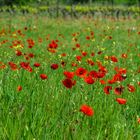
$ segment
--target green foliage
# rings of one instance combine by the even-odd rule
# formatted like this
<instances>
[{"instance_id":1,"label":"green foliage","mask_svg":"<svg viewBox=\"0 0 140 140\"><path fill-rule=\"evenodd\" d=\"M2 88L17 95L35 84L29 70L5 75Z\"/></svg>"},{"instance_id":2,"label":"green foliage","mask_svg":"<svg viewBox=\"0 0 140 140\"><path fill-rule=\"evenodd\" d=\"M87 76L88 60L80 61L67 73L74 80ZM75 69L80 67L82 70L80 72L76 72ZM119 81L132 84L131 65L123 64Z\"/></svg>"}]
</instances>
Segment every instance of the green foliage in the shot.
<instances>
[{"instance_id":1,"label":"green foliage","mask_svg":"<svg viewBox=\"0 0 140 140\"><path fill-rule=\"evenodd\" d=\"M115 5L113 4L126 5L138 5L136 4L140 3L140 0L53 0L49 1L51 0L0 0L0 5L26 5L30 3L33 4L31 3L35 3L39 4L37 3L44 5L44 4L47 5L56 4L57 2L58 1L59 1L60 4L80 4L78 3L83 4L93 3L106 4L104 3Z\"/></svg>"},{"instance_id":2,"label":"green foliage","mask_svg":"<svg viewBox=\"0 0 140 140\"><path fill-rule=\"evenodd\" d=\"M26 4L34 2L34 0L4 0L4 4L7 5L26 5Z\"/></svg>"}]
</instances>

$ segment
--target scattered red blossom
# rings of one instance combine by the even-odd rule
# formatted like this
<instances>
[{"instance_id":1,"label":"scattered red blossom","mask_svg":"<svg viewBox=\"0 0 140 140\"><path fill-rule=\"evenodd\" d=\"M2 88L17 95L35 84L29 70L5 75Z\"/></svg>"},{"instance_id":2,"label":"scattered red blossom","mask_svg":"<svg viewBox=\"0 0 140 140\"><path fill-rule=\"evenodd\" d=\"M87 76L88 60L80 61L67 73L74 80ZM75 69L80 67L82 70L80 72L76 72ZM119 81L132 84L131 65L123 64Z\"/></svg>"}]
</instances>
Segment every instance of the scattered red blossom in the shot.
<instances>
[{"instance_id":1,"label":"scattered red blossom","mask_svg":"<svg viewBox=\"0 0 140 140\"><path fill-rule=\"evenodd\" d=\"M105 94L110 94L110 90L112 90L112 86L105 86L104 89Z\"/></svg>"},{"instance_id":2,"label":"scattered red blossom","mask_svg":"<svg viewBox=\"0 0 140 140\"><path fill-rule=\"evenodd\" d=\"M88 71L85 69L81 67L79 68L77 68L76 72L75 72L77 76L82 78L86 76Z\"/></svg>"},{"instance_id":3,"label":"scattered red blossom","mask_svg":"<svg viewBox=\"0 0 140 140\"><path fill-rule=\"evenodd\" d=\"M120 87L116 87L115 86L114 91L116 95L121 95L124 89L124 87L122 86L118 86Z\"/></svg>"},{"instance_id":4,"label":"scattered red blossom","mask_svg":"<svg viewBox=\"0 0 140 140\"><path fill-rule=\"evenodd\" d=\"M84 78L84 81L88 84L93 84L95 82L92 76L88 76Z\"/></svg>"},{"instance_id":5,"label":"scattered red blossom","mask_svg":"<svg viewBox=\"0 0 140 140\"><path fill-rule=\"evenodd\" d=\"M129 84L126 86L128 87L128 91L133 92L135 92L135 87L133 85Z\"/></svg>"},{"instance_id":6,"label":"scattered red blossom","mask_svg":"<svg viewBox=\"0 0 140 140\"><path fill-rule=\"evenodd\" d=\"M70 79L67 78L62 81L62 82L65 87L69 89L73 88L71 87L74 86L76 83L75 79L74 81Z\"/></svg>"},{"instance_id":7,"label":"scattered red blossom","mask_svg":"<svg viewBox=\"0 0 140 140\"><path fill-rule=\"evenodd\" d=\"M65 78L72 79L73 78L75 73L74 72L64 71L64 73L63 74L67 77Z\"/></svg>"},{"instance_id":8,"label":"scattered red blossom","mask_svg":"<svg viewBox=\"0 0 140 140\"><path fill-rule=\"evenodd\" d=\"M22 86L19 85L17 88L17 91L21 91L22 90Z\"/></svg>"},{"instance_id":9,"label":"scattered red blossom","mask_svg":"<svg viewBox=\"0 0 140 140\"><path fill-rule=\"evenodd\" d=\"M40 63L36 63L38 62L34 63L35 68L36 67L40 67Z\"/></svg>"},{"instance_id":10,"label":"scattered red blossom","mask_svg":"<svg viewBox=\"0 0 140 140\"><path fill-rule=\"evenodd\" d=\"M120 104L126 104L127 100L123 98L117 98L116 101Z\"/></svg>"},{"instance_id":11,"label":"scattered red blossom","mask_svg":"<svg viewBox=\"0 0 140 140\"><path fill-rule=\"evenodd\" d=\"M47 79L48 78L46 74L40 74L40 78L43 80Z\"/></svg>"},{"instance_id":12,"label":"scattered red blossom","mask_svg":"<svg viewBox=\"0 0 140 140\"><path fill-rule=\"evenodd\" d=\"M52 64L51 67L51 69L55 70L58 69L58 64Z\"/></svg>"},{"instance_id":13,"label":"scattered red blossom","mask_svg":"<svg viewBox=\"0 0 140 140\"><path fill-rule=\"evenodd\" d=\"M80 112L81 112L88 116L93 116L94 115L94 111L93 110L90 106L86 105L82 105L80 108Z\"/></svg>"}]
</instances>

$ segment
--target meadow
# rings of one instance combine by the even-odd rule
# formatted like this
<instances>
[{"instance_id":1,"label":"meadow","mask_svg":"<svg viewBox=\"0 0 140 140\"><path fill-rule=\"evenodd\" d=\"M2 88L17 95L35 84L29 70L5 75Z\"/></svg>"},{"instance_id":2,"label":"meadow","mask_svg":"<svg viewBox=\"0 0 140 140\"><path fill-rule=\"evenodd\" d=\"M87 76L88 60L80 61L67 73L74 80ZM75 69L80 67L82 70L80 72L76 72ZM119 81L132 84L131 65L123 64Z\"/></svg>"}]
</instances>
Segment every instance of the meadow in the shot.
<instances>
[{"instance_id":1,"label":"meadow","mask_svg":"<svg viewBox=\"0 0 140 140\"><path fill-rule=\"evenodd\" d=\"M113 18L101 19L95 19L86 17L82 17L77 20L69 18L65 19L58 18L58 19L49 18L42 16L29 14L27 15L1 15L0 18L0 139L3 140L140 140L140 19L127 19L121 18L117 20Z\"/></svg>"}]
</instances>

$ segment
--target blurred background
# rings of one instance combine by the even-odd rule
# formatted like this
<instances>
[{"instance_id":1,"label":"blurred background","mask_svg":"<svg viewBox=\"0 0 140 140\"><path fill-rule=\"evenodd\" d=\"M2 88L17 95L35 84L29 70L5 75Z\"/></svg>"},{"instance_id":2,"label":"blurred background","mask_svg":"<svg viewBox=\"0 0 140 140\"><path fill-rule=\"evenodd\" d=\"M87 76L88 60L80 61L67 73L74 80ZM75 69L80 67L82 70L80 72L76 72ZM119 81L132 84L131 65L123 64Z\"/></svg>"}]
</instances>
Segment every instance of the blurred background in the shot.
<instances>
[{"instance_id":1,"label":"blurred background","mask_svg":"<svg viewBox=\"0 0 140 140\"><path fill-rule=\"evenodd\" d=\"M58 3L61 4L67 5L76 4L94 4L109 5L107 4L114 5L123 5L128 6L133 5L137 5L139 6L140 4L140 0L0 0L0 6L9 5L7 6L12 5L21 5L34 4L49 5L47 6Z\"/></svg>"},{"instance_id":2,"label":"blurred background","mask_svg":"<svg viewBox=\"0 0 140 140\"><path fill-rule=\"evenodd\" d=\"M0 13L5 13L16 14L14 13L27 14L31 13L34 14L43 14L50 17L73 17L77 18L83 16L101 17L105 18L106 17L112 17L110 16L117 18L117 19L121 17L126 18L134 17L134 18L138 17L139 19L140 15L140 0L0 0Z\"/></svg>"}]
</instances>

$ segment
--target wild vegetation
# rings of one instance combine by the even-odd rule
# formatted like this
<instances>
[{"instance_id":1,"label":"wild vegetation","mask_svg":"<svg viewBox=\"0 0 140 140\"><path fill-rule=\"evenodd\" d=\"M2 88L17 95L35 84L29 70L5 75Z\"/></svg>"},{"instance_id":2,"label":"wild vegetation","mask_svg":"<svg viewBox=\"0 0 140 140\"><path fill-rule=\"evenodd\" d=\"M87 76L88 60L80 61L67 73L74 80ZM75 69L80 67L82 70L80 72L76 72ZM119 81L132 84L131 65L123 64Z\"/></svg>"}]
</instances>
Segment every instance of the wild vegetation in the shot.
<instances>
[{"instance_id":1,"label":"wild vegetation","mask_svg":"<svg viewBox=\"0 0 140 140\"><path fill-rule=\"evenodd\" d=\"M0 15L0 140L92 140L140 140L140 83L140 14L139 1L122 0L98 1L92 0L86 1L82 0L54 1L46 1L18 0L20 1L1 0Z\"/></svg>"}]
</instances>

